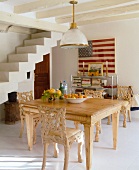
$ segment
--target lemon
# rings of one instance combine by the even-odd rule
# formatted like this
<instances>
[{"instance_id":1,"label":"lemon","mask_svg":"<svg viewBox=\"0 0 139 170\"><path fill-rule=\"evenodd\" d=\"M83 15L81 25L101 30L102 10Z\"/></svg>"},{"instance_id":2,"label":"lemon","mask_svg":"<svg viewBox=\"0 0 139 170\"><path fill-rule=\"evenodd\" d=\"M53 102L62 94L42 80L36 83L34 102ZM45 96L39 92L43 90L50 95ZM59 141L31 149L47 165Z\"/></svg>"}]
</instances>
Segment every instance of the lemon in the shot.
<instances>
[{"instance_id":1,"label":"lemon","mask_svg":"<svg viewBox=\"0 0 139 170\"><path fill-rule=\"evenodd\" d=\"M60 96L61 96L61 92L62 91L58 90L55 92Z\"/></svg>"},{"instance_id":2,"label":"lemon","mask_svg":"<svg viewBox=\"0 0 139 170\"><path fill-rule=\"evenodd\" d=\"M49 91L49 93L53 94L54 92L55 94L55 89L51 88Z\"/></svg>"}]
</instances>

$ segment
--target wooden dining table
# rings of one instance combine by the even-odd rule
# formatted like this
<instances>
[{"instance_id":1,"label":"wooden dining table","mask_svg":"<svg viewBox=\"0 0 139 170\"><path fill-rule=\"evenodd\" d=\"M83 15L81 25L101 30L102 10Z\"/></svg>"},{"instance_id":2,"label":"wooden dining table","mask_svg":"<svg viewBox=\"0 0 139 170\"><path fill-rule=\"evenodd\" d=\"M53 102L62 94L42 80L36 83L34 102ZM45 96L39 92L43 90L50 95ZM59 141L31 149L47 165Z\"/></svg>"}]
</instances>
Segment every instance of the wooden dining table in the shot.
<instances>
[{"instance_id":1,"label":"wooden dining table","mask_svg":"<svg viewBox=\"0 0 139 170\"><path fill-rule=\"evenodd\" d=\"M39 114L37 107L41 105L42 106L55 107L59 108L60 107L65 107L66 109L66 119L68 120L77 121L84 125L84 130L85 140L86 160L86 170L92 170L92 164L93 144L93 138L94 126L96 122L110 115L112 115L112 119L113 139L113 148L116 149L117 147L118 128L119 122L119 112L122 106L127 106L129 102L121 100L103 99L88 98L90 99L88 99L81 103L77 104L68 103L67 101L63 100L57 100L50 103L46 100L45 102L40 99L34 100L29 102L23 103L23 109L27 111L30 111L30 114L26 114L26 115L27 137L29 150L31 150L33 146L33 120L32 115L37 113Z\"/></svg>"}]
</instances>

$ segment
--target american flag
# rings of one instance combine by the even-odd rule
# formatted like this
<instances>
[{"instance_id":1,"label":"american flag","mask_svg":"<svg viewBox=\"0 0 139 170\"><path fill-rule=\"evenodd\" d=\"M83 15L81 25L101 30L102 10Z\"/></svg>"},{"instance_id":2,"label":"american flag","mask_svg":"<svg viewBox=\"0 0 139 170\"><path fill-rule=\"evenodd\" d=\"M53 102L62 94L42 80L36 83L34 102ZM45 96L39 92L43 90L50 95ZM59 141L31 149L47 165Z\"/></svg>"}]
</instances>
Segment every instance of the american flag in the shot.
<instances>
[{"instance_id":1,"label":"american flag","mask_svg":"<svg viewBox=\"0 0 139 170\"><path fill-rule=\"evenodd\" d=\"M102 39L89 41L89 47L80 49L79 50L78 66L79 68L77 69L81 72L83 72L83 61L84 63L84 72L88 72L88 64L91 63L99 62L103 63L103 73L107 72L106 71L106 60L108 63L108 73L115 73L115 38L110 38L108 39Z\"/></svg>"}]
</instances>

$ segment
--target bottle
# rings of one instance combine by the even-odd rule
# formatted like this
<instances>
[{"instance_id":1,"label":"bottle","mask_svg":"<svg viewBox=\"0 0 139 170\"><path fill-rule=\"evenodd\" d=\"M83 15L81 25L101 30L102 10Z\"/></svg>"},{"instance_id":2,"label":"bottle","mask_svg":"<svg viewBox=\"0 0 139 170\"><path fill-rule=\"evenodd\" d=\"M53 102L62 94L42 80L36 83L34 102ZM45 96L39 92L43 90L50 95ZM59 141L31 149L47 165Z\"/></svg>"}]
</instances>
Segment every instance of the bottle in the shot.
<instances>
[{"instance_id":1,"label":"bottle","mask_svg":"<svg viewBox=\"0 0 139 170\"><path fill-rule=\"evenodd\" d=\"M64 89L62 81L60 81L60 86L59 90L61 91L62 95L64 95Z\"/></svg>"},{"instance_id":2,"label":"bottle","mask_svg":"<svg viewBox=\"0 0 139 170\"><path fill-rule=\"evenodd\" d=\"M64 94L67 94L68 87L66 81L64 80L63 82Z\"/></svg>"},{"instance_id":3,"label":"bottle","mask_svg":"<svg viewBox=\"0 0 139 170\"><path fill-rule=\"evenodd\" d=\"M60 88L58 89L62 89L63 88L63 84L61 80L60 83Z\"/></svg>"}]
</instances>

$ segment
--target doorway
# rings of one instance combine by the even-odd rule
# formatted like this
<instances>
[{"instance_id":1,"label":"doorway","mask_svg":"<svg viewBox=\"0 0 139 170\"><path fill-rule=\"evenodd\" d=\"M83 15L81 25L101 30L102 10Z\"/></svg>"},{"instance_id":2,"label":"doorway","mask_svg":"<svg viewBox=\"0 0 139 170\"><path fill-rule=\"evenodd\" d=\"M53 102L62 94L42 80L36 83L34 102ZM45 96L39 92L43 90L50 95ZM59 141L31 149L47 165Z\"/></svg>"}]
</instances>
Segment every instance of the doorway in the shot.
<instances>
[{"instance_id":1,"label":"doorway","mask_svg":"<svg viewBox=\"0 0 139 170\"><path fill-rule=\"evenodd\" d=\"M50 61L49 63L50 59L50 54L45 55L43 57L43 61L39 63L36 64L34 74L34 98L37 99L41 98L43 91L49 89L50 87Z\"/></svg>"}]
</instances>

